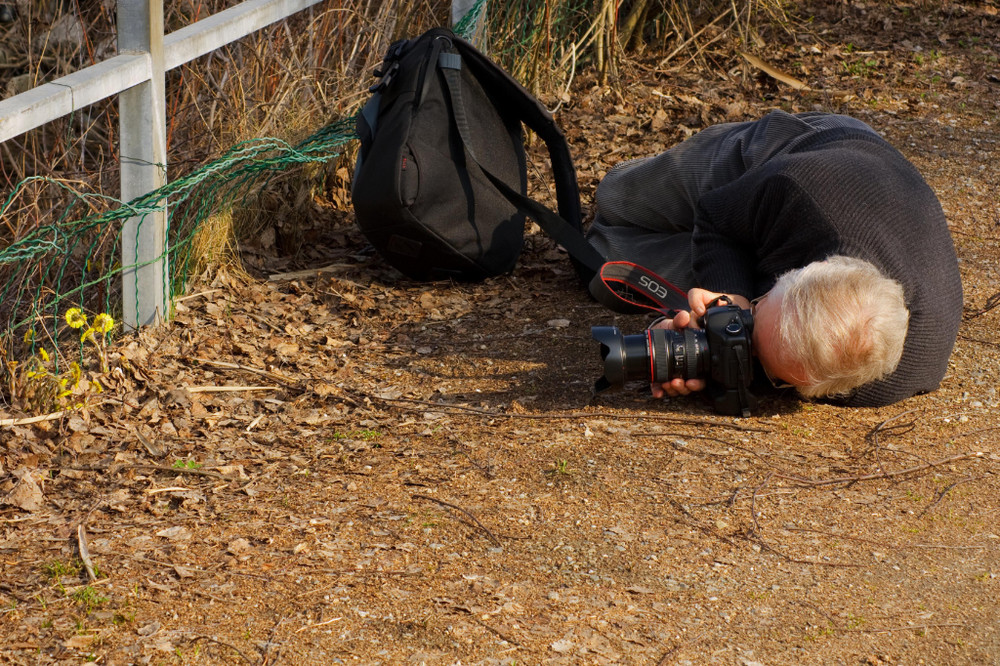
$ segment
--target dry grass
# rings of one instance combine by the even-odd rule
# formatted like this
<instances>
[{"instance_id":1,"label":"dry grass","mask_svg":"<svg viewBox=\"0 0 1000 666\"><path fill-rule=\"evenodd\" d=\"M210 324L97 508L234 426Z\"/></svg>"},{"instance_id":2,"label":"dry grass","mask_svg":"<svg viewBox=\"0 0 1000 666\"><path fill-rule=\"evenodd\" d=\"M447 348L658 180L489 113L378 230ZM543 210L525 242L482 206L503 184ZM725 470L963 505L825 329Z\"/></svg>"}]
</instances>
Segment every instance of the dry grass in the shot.
<instances>
[{"instance_id":1,"label":"dry grass","mask_svg":"<svg viewBox=\"0 0 1000 666\"><path fill-rule=\"evenodd\" d=\"M180 175L241 140L259 136L300 137L331 118L350 114L363 100L366 81L389 43L446 21L451 3L445 0L402 1L332 0L176 69L168 75L168 140L171 175ZM785 21L781 0L716 0L707 2L654 0L632 0L621 3L616 18L611 0L517 0L488 4L490 49L519 78L538 91L560 88L574 68L591 62L608 75L624 55L642 53L650 47L692 55L723 39L736 49L755 44L757 22ZM18 2L13 22L0 25L0 91L19 92L100 61L114 54L113 11L108 3L46 2ZM113 196L117 188L116 134L117 109L113 99L95 105L5 143L0 150L0 187L7 191L24 178L35 175L87 180L94 189ZM236 4L231 0L185 0L167 3L165 23L169 32ZM502 53L495 52L498 44L506 45Z\"/></svg>"},{"instance_id":2,"label":"dry grass","mask_svg":"<svg viewBox=\"0 0 1000 666\"><path fill-rule=\"evenodd\" d=\"M390 43L448 21L451 0L330 0L167 73L167 126L169 178L177 180L245 139L268 136L293 143L333 120L350 117L365 100L372 73ZM596 66L601 80L614 84L620 62L669 52L655 67L724 65L742 49L753 49L757 21L784 22L780 0L707 0L703 1L627 0L616 7L610 0L514 0L488 3L487 49L514 74L547 101L556 99L581 67ZM109 200L74 201L73 191L119 196L117 145L118 110L115 100L107 100L0 144L0 198L6 198L25 178L42 177L50 180L19 191L3 217L0 245L6 247L41 226L92 215ZM19 0L12 23L0 24L0 90L18 92L99 62L115 54L112 3ZM196 240L206 257L195 257L191 267L232 259L233 235L258 234L267 223L268 208L249 206L239 216L216 210ZM347 207L351 151L330 169L298 169L269 183L301 203L301 191L316 193L319 182L334 205ZM168 33L234 5L235 0L183 0L167 3L165 21ZM21 278L24 266L0 266L0 286ZM45 289L45 275L32 278Z\"/></svg>"}]
</instances>

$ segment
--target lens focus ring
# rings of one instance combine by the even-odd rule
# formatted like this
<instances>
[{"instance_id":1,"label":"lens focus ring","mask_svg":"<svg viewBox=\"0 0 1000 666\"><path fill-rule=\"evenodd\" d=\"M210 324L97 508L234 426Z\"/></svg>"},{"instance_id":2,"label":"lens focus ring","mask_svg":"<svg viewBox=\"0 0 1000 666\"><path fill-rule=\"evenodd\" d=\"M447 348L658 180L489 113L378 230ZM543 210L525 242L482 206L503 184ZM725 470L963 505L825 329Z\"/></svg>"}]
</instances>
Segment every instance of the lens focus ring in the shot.
<instances>
[{"instance_id":1,"label":"lens focus ring","mask_svg":"<svg viewBox=\"0 0 1000 666\"><path fill-rule=\"evenodd\" d=\"M670 358L669 349L666 338L666 329L651 329L651 343L649 352L652 360L651 364L653 372L651 379L653 383L662 383L671 380L670 369Z\"/></svg>"}]
</instances>

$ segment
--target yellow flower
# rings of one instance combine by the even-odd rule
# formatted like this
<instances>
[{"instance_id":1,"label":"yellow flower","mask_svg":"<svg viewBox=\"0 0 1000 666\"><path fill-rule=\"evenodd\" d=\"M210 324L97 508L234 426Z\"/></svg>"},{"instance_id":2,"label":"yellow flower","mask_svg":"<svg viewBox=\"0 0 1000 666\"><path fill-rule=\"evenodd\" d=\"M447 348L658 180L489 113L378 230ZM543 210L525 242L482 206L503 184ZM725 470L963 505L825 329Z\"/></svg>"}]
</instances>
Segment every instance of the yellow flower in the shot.
<instances>
[{"instance_id":1,"label":"yellow flower","mask_svg":"<svg viewBox=\"0 0 1000 666\"><path fill-rule=\"evenodd\" d=\"M70 376L73 381L73 385L74 389L78 384L82 376L82 370L79 364L75 361L70 363Z\"/></svg>"},{"instance_id":2,"label":"yellow flower","mask_svg":"<svg viewBox=\"0 0 1000 666\"><path fill-rule=\"evenodd\" d=\"M78 329L86 325L87 321L87 318L80 308L70 308L65 314L65 320L70 327Z\"/></svg>"},{"instance_id":3,"label":"yellow flower","mask_svg":"<svg viewBox=\"0 0 1000 666\"><path fill-rule=\"evenodd\" d=\"M92 338L96 330L92 326L82 333L80 338L81 342L85 342L88 338Z\"/></svg>"},{"instance_id":4,"label":"yellow flower","mask_svg":"<svg viewBox=\"0 0 1000 666\"><path fill-rule=\"evenodd\" d=\"M26 343L30 343L34 341L35 335L35 331L32 329L27 329L24 335L23 341Z\"/></svg>"},{"instance_id":5,"label":"yellow flower","mask_svg":"<svg viewBox=\"0 0 1000 666\"><path fill-rule=\"evenodd\" d=\"M48 354L44 348L39 348L39 354L43 361L45 362L49 362L50 358Z\"/></svg>"},{"instance_id":6,"label":"yellow flower","mask_svg":"<svg viewBox=\"0 0 1000 666\"><path fill-rule=\"evenodd\" d=\"M109 333L113 328L115 324L114 319L109 314L101 313L94 318L93 327L96 331L103 333Z\"/></svg>"}]
</instances>

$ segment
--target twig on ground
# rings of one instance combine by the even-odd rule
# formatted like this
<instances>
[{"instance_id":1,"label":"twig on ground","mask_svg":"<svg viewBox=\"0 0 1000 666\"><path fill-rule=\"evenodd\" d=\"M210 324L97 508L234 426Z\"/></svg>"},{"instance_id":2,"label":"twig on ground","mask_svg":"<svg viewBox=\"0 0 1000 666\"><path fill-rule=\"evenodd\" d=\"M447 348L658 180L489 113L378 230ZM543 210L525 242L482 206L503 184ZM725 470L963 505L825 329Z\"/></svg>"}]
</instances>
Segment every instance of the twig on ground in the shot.
<instances>
[{"instance_id":1,"label":"twig on ground","mask_svg":"<svg viewBox=\"0 0 1000 666\"><path fill-rule=\"evenodd\" d=\"M310 629L323 626L342 620L342 616L337 616L321 622L309 624L298 629L293 633L297 634Z\"/></svg>"},{"instance_id":2,"label":"twig on ground","mask_svg":"<svg viewBox=\"0 0 1000 666\"><path fill-rule=\"evenodd\" d=\"M230 481L234 480L218 473L200 469L184 467L183 466L175 467L164 465L142 464L131 464L126 466L122 469L144 469L167 472L177 474L184 474L198 476L202 476Z\"/></svg>"},{"instance_id":3,"label":"twig on ground","mask_svg":"<svg viewBox=\"0 0 1000 666\"><path fill-rule=\"evenodd\" d=\"M657 662L657 666L665 666L669 663L669 659L683 647L686 645L696 644L703 634L698 634L690 639L686 642L680 643L665 653L663 655Z\"/></svg>"},{"instance_id":4,"label":"twig on ground","mask_svg":"<svg viewBox=\"0 0 1000 666\"><path fill-rule=\"evenodd\" d=\"M298 386L298 382L290 378L285 377L276 373L258 368L227 362L201 358L196 358L195 361L221 368L229 369L240 370L263 376L290 387L294 387Z\"/></svg>"},{"instance_id":5,"label":"twig on ground","mask_svg":"<svg viewBox=\"0 0 1000 666\"><path fill-rule=\"evenodd\" d=\"M739 535L752 543L756 543L761 549L769 552L788 562L798 564L802 564L835 568L863 568L865 565L835 562L829 562L817 560L807 560L793 557L777 549L769 544L759 537L755 537L751 535Z\"/></svg>"},{"instance_id":6,"label":"twig on ground","mask_svg":"<svg viewBox=\"0 0 1000 666\"><path fill-rule=\"evenodd\" d=\"M17 419L13 418L5 419L0 419L0 427L17 426L59 419L68 414L70 410L61 410L61 411L34 417L28 417Z\"/></svg>"},{"instance_id":7,"label":"twig on ground","mask_svg":"<svg viewBox=\"0 0 1000 666\"><path fill-rule=\"evenodd\" d=\"M98 580L90 554L86 534L85 524L82 522L78 525L77 536L77 541L80 558L86 571L88 578L92 583Z\"/></svg>"},{"instance_id":8,"label":"twig on ground","mask_svg":"<svg viewBox=\"0 0 1000 666\"><path fill-rule=\"evenodd\" d=\"M917 519L922 518L925 514L942 501L945 495L951 490L959 484L978 479L983 477L974 477L970 475L951 483L939 491L935 499L917 515Z\"/></svg>"},{"instance_id":9,"label":"twig on ground","mask_svg":"<svg viewBox=\"0 0 1000 666\"><path fill-rule=\"evenodd\" d=\"M136 427L134 429L134 433L140 442L150 455L157 458L162 457L165 452L159 445L144 436L140 430Z\"/></svg>"},{"instance_id":10,"label":"twig on ground","mask_svg":"<svg viewBox=\"0 0 1000 666\"><path fill-rule=\"evenodd\" d=\"M204 635L200 635L188 639L193 643L200 641L207 641L230 649L237 653L245 662L253 666L254 662L249 659L240 649L228 643L219 640L210 636Z\"/></svg>"},{"instance_id":11,"label":"twig on ground","mask_svg":"<svg viewBox=\"0 0 1000 666\"><path fill-rule=\"evenodd\" d=\"M262 391L280 390L280 387L274 386L189 386L184 388L187 392L192 393L225 392Z\"/></svg>"},{"instance_id":12,"label":"twig on ground","mask_svg":"<svg viewBox=\"0 0 1000 666\"><path fill-rule=\"evenodd\" d=\"M800 600L794 600L794 602L812 609L826 617L835 630L839 627L834 617L816 605L804 600L798 599Z\"/></svg>"},{"instance_id":13,"label":"twig on ground","mask_svg":"<svg viewBox=\"0 0 1000 666\"><path fill-rule=\"evenodd\" d=\"M962 318L966 321L982 315L999 306L1000 306L1000 292L997 292L988 297L983 307L975 311L964 314Z\"/></svg>"},{"instance_id":14,"label":"twig on ground","mask_svg":"<svg viewBox=\"0 0 1000 666\"><path fill-rule=\"evenodd\" d=\"M69 409L32 417L0 419L0 427L16 426L55 420L79 411L78 409ZM108 403L117 401L113 399L107 399L96 403L87 405L86 408L96 408Z\"/></svg>"},{"instance_id":15,"label":"twig on ground","mask_svg":"<svg viewBox=\"0 0 1000 666\"><path fill-rule=\"evenodd\" d=\"M756 497L758 492L766 486L774 474L774 472L770 472L760 484L753 489L750 500L750 510L754 528L753 530L754 534L760 535L760 526L757 519L756 504Z\"/></svg>"},{"instance_id":16,"label":"twig on ground","mask_svg":"<svg viewBox=\"0 0 1000 666\"><path fill-rule=\"evenodd\" d=\"M953 627L965 628L969 625L962 623L939 623L935 624L929 624L906 626L879 628L861 628L847 629L848 632L863 633L887 633L901 631L921 631L932 628Z\"/></svg>"},{"instance_id":17,"label":"twig on ground","mask_svg":"<svg viewBox=\"0 0 1000 666\"><path fill-rule=\"evenodd\" d=\"M270 635L265 643L261 660L261 666L271 666L279 660L281 652L281 644L277 644L277 650L272 658L270 654L271 645L275 645L274 640L278 630L285 620L282 616L272 628Z\"/></svg>"},{"instance_id":18,"label":"twig on ground","mask_svg":"<svg viewBox=\"0 0 1000 666\"><path fill-rule=\"evenodd\" d=\"M838 533L809 528L784 528L791 532L799 532L816 534L820 534L838 539L870 544L881 547L886 548L902 550L913 548L936 549L963 550L982 550L988 548L985 546L954 546L931 544L894 544L883 541L875 540L842 533Z\"/></svg>"},{"instance_id":19,"label":"twig on ground","mask_svg":"<svg viewBox=\"0 0 1000 666\"><path fill-rule=\"evenodd\" d=\"M174 303L179 303L185 301L208 295L217 292L221 291L221 289L211 289L199 292L174 299Z\"/></svg>"},{"instance_id":20,"label":"twig on ground","mask_svg":"<svg viewBox=\"0 0 1000 666\"><path fill-rule=\"evenodd\" d=\"M284 334L285 332L282 328L271 322L264 317L263 316L248 312L247 315L252 319L264 325L269 328L273 331L279 334Z\"/></svg>"},{"instance_id":21,"label":"twig on ground","mask_svg":"<svg viewBox=\"0 0 1000 666\"><path fill-rule=\"evenodd\" d=\"M484 525L479 520L476 516L467 510L461 507L439 499L425 495L419 494L414 494L410 497L414 499L420 499L433 502L445 507L461 512L472 520L480 529L484 531L491 541L498 546L502 546L502 542Z\"/></svg>"},{"instance_id":22,"label":"twig on ground","mask_svg":"<svg viewBox=\"0 0 1000 666\"><path fill-rule=\"evenodd\" d=\"M451 405L416 399L400 398L386 398L375 396L365 396L374 401L397 404L412 404L452 413L459 412L491 417L534 420L597 419L611 419L665 421L712 427L718 427L747 432L772 432L768 429L752 427L710 420L648 413L636 414L597 412L567 412L544 414L506 413L460 405Z\"/></svg>"},{"instance_id":23,"label":"twig on ground","mask_svg":"<svg viewBox=\"0 0 1000 666\"><path fill-rule=\"evenodd\" d=\"M517 641L509 637L499 630L487 624L474 615L471 615L472 619L486 630L512 645L520 647L521 644Z\"/></svg>"},{"instance_id":24,"label":"twig on ground","mask_svg":"<svg viewBox=\"0 0 1000 666\"><path fill-rule=\"evenodd\" d=\"M754 55L746 52L740 52L740 55L744 58L754 67L762 71L769 76L795 90L804 91L811 91L812 89L802 81L786 73L771 65Z\"/></svg>"},{"instance_id":25,"label":"twig on ground","mask_svg":"<svg viewBox=\"0 0 1000 666\"><path fill-rule=\"evenodd\" d=\"M878 441L880 432L884 431L892 431L899 435L915 428L916 420L888 427L887 426L894 421L917 410L913 409L905 411L881 422L865 435L865 439L870 445L868 450L874 452L877 467L881 473L885 473L879 452L881 446Z\"/></svg>"},{"instance_id":26,"label":"twig on ground","mask_svg":"<svg viewBox=\"0 0 1000 666\"><path fill-rule=\"evenodd\" d=\"M946 464L972 458L980 458L985 454L982 452L972 452L948 457L916 466L892 472L881 472L872 474L821 480L814 480L794 475L778 473L777 477L792 481L801 486L808 487L817 487L841 484L852 484L857 482L903 476L916 473Z\"/></svg>"},{"instance_id":27,"label":"twig on ground","mask_svg":"<svg viewBox=\"0 0 1000 666\"><path fill-rule=\"evenodd\" d=\"M731 13L733 9L726 9L726 10L682 43L673 51L664 58L659 61L656 68L661 69L674 57L686 48L706 31ZM727 31L723 31L723 35Z\"/></svg>"}]
</instances>

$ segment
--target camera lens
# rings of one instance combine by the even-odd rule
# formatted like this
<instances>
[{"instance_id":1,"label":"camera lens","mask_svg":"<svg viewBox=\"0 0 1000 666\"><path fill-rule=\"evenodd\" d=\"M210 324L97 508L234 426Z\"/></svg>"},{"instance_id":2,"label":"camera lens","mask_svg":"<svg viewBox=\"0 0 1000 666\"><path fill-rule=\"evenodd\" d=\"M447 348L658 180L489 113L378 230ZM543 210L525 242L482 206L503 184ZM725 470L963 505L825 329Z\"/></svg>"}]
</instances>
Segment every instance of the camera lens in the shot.
<instances>
[{"instance_id":1,"label":"camera lens","mask_svg":"<svg viewBox=\"0 0 1000 666\"><path fill-rule=\"evenodd\" d=\"M664 383L676 377L686 379L707 377L709 357L705 332L699 329L685 329L681 331L662 329L648 330L641 334L623 335L616 326L594 326L592 330L592 337L601 344L601 357L604 362L604 374L595 385L596 390L623 386L627 381L640 380L656 383Z\"/></svg>"}]
</instances>

